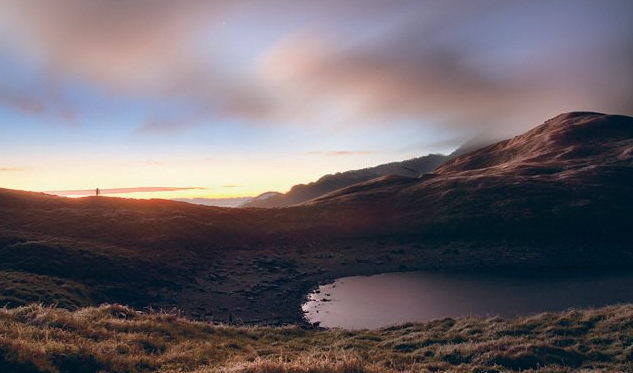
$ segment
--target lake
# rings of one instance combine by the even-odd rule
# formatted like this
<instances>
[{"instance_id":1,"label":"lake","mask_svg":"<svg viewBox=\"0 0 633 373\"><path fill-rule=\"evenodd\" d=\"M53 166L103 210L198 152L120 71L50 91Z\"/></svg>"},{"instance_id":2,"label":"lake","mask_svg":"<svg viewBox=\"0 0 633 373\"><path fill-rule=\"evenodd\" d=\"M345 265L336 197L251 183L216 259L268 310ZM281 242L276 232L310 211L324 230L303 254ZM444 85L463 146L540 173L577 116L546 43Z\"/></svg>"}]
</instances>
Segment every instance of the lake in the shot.
<instances>
[{"instance_id":1,"label":"lake","mask_svg":"<svg viewBox=\"0 0 633 373\"><path fill-rule=\"evenodd\" d=\"M306 319L323 327L339 327L351 329L374 328L401 323L471 315L476 316L500 316L507 317L574 308L586 308L633 301L633 271L625 271L566 270L528 271L469 273L429 272L407 272L389 273L372 276L357 276L340 278L330 284L323 285L309 295L303 309Z\"/></svg>"}]
</instances>

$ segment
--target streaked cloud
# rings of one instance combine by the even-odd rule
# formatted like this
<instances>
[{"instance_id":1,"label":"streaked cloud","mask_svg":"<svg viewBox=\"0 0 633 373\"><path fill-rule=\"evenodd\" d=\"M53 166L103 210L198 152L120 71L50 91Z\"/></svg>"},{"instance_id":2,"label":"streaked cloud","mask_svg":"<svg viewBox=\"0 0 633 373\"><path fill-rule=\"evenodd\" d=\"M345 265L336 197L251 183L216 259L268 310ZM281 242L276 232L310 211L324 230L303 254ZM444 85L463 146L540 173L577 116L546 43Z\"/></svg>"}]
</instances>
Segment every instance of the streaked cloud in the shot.
<instances>
[{"instance_id":1,"label":"streaked cloud","mask_svg":"<svg viewBox=\"0 0 633 373\"><path fill-rule=\"evenodd\" d=\"M0 172L19 172L24 171L27 169L24 167L0 167Z\"/></svg>"},{"instance_id":2,"label":"streaked cloud","mask_svg":"<svg viewBox=\"0 0 633 373\"><path fill-rule=\"evenodd\" d=\"M12 107L17 109L23 112L33 114L43 114L45 105L44 103L31 97L24 95L16 95L6 91L0 91L0 105Z\"/></svg>"},{"instance_id":3,"label":"streaked cloud","mask_svg":"<svg viewBox=\"0 0 633 373\"><path fill-rule=\"evenodd\" d=\"M569 13L564 5L533 2L519 6L515 3L484 2L490 6L471 9L473 13L446 7L440 10L442 17L426 22L404 22L381 35L378 41L347 43L327 37L327 33L316 30L290 35L268 51L261 61L260 76L281 95L276 112L298 117L307 113L324 121L333 116L346 125L371 124L390 125L401 117L411 120L427 118L437 127L456 133L476 135L482 132L502 132L492 137L513 135L556 113L592 107L599 111L631 113L630 98L633 94L633 87L620 84L616 71L633 79L633 54L625 57L622 51L631 50L632 40L617 24L603 33L584 28L583 24L592 18L591 14ZM506 36L495 27L505 26L513 20L518 21ZM625 26L629 33L633 36L633 26ZM531 23L519 19L525 16L532 19ZM589 39L597 43L589 48Z\"/></svg>"},{"instance_id":4,"label":"streaked cloud","mask_svg":"<svg viewBox=\"0 0 633 373\"><path fill-rule=\"evenodd\" d=\"M377 152L373 151L365 150L350 151L341 150L337 151L311 151L305 152L302 154L307 155L330 156L346 156L363 155L367 155L374 154Z\"/></svg>"},{"instance_id":5,"label":"streaked cloud","mask_svg":"<svg viewBox=\"0 0 633 373\"><path fill-rule=\"evenodd\" d=\"M114 2L106 0L52 0L44 2L33 0L3 0L2 22L4 27L18 33L4 36L2 40L5 45L28 54L52 73L62 77L77 77L106 86L117 91L131 91L155 89L164 86L176 86L175 77L181 81L187 77L182 68L193 67L193 62L188 64L187 41L195 32L194 28L214 19L226 5L221 2L184 0L177 3L165 0L138 0L130 2Z\"/></svg>"},{"instance_id":6,"label":"streaked cloud","mask_svg":"<svg viewBox=\"0 0 633 373\"><path fill-rule=\"evenodd\" d=\"M141 0L130 2L115 2L104 0L3 0L0 18L0 44L6 52L37 66L43 83L56 89L66 81L77 81L118 97L156 101L137 133L167 135L201 125L210 125L225 118L241 118L251 124L272 123L296 123L300 125L391 125L399 121L416 121L463 132L501 131L516 132L562 110L584 109L629 112L633 88L620 82L633 80L633 59L630 46L633 27L622 15L633 11L633 5L626 1L507 2L483 0L473 4L455 1L429 2L406 0L397 3L368 0L350 3L327 1L311 4L288 1L195 1ZM25 111L41 113L56 100L64 107L61 98L48 97L45 104L28 96L16 97L0 90L0 101ZM177 113L165 114L162 102L179 103Z\"/></svg>"},{"instance_id":7,"label":"streaked cloud","mask_svg":"<svg viewBox=\"0 0 633 373\"><path fill-rule=\"evenodd\" d=\"M150 134L155 135L168 135L184 131L193 127L197 124L196 119L192 119L191 117L169 118L164 118L154 117L148 119L135 130L135 134L144 135Z\"/></svg>"},{"instance_id":8,"label":"streaked cloud","mask_svg":"<svg viewBox=\"0 0 633 373\"><path fill-rule=\"evenodd\" d=\"M105 195L109 194L144 193L165 192L182 191L186 190L207 189L199 187L135 187L131 188L114 188L100 189L100 193ZM82 190L67 190L45 191L45 193L63 196L72 196L91 195L95 194L95 189L84 189Z\"/></svg>"},{"instance_id":9,"label":"streaked cloud","mask_svg":"<svg viewBox=\"0 0 633 373\"><path fill-rule=\"evenodd\" d=\"M56 98L49 95L48 97L37 97L41 95L34 93L30 93L16 92L3 85L0 89L0 107L7 107L17 111L28 115L41 116L45 115L59 119L66 124L73 124L75 117L75 113L73 109L62 103Z\"/></svg>"}]
</instances>

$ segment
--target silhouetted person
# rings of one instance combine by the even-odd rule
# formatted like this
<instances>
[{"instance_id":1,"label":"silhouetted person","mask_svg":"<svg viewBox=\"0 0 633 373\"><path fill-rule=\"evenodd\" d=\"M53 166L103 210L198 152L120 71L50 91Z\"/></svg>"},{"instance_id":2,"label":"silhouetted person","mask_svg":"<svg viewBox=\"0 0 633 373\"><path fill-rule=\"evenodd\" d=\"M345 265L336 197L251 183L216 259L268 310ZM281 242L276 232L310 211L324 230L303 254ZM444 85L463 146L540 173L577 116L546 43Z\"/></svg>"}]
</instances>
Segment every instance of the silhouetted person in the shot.
<instances>
[{"instance_id":1,"label":"silhouetted person","mask_svg":"<svg viewBox=\"0 0 633 373\"><path fill-rule=\"evenodd\" d=\"M100 189L98 188L97 187L95 191L96 195L96 196L100 196Z\"/></svg>"}]
</instances>

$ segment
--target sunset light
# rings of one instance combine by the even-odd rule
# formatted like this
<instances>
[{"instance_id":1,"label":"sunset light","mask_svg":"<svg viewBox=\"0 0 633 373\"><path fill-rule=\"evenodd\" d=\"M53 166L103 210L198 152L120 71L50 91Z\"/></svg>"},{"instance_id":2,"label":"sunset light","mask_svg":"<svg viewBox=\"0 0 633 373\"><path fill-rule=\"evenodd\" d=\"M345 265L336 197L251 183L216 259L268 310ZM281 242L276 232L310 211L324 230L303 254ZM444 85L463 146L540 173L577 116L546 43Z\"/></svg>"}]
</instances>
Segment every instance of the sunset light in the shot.
<instances>
[{"instance_id":1,"label":"sunset light","mask_svg":"<svg viewBox=\"0 0 633 373\"><path fill-rule=\"evenodd\" d=\"M242 4L219 1L146 1L123 2L64 0L2 0L0 18L0 178L3 187L44 192L101 188L179 187L184 189L165 192L117 193L122 197L144 198L221 197L255 196L266 191L286 192L293 185L313 181L326 174L350 170L437 153L448 154L471 139L482 142L515 135L552 114L581 108L604 112L631 113L630 65L629 36L628 2L613 1L609 8L596 1L516 2L484 6L468 2L392 2L369 1L365 4L333 2L247 1ZM599 21L601 27L585 27Z\"/></svg>"},{"instance_id":2,"label":"sunset light","mask_svg":"<svg viewBox=\"0 0 633 373\"><path fill-rule=\"evenodd\" d=\"M0 373L348 373L479 372L512 373L633 372L633 0L0 0Z\"/></svg>"}]
</instances>

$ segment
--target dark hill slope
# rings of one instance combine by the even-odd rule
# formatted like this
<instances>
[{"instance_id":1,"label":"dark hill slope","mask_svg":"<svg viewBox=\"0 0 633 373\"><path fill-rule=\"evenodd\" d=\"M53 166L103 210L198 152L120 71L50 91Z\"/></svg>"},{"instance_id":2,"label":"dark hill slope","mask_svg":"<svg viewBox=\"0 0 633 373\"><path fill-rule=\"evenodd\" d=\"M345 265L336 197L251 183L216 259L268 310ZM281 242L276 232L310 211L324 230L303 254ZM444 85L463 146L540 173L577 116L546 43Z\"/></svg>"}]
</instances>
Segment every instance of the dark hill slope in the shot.
<instances>
[{"instance_id":1,"label":"dark hill slope","mask_svg":"<svg viewBox=\"0 0 633 373\"><path fill-rule=\"evenodd\" d=\"M377 177L389 175L396 175L408 177L415 177L422 173L431 171L451 157L439 154L429 154L429 155L400 162L394 162L368 168L326 175L313 182L306 184L300 184L293 186L287 193L283 193L272 194L266 198L256 198L239 206L242 207L261 207L268 208L289 206L305 202L341 188L373 179Z\"/></svg>"},{"instance_id":2,"label":"dark hill slope","mask_svg":"<svg viewBox=\"0 0 633 373\"><path fill-rule=\"evenodd\" d=\"M569 240L582 236L593 237L596 241L632 242L628 232L632 226L633 188L633 118L592 113L572 113L561 115L522 135L461 156L418 178L385 176L344 188L302 205L278 209L230 209L200 206L161 200L150 201L95 197L72 199L0 189L0 232L0 242L11 242L11 232L94 243L122 250L134 248L134 252L152 252L152 257L171 256L187 257L202 255L232 247L254 247L260 245L300 245L308 242L390 236L407 237L417 240L437 239L466 240L477 238L488 240Z\"/></svg>"},{"instance_id":3,"label":"dark hill slope","mask_svg":"<svg viewBox=\"0 0 633 373\"><path fill-rule=\"evenodd\" d=\"M595 241L624 242L629 246L633 241L628 232L633 225L633 197L633 118L622 116L593 113L571 113L558 116L520 136L491 145L448 161L434 171L414 180L394 177L376 179L334 192L312 201L309 205L324 208L336 205L338 210L360 211L370 206L390 218L384 221L389 230L429 237L461 238L476 237L495 240L568 240L580 237L591 238Z\"/></svg>"},{"instance_id":4,"label":"dark hill slope","mask_svg":"<svg viewBox=\"0 0 633 373\"><path fill-rule=\"evenodd\" d=\"M437 169L436 173L445 174L450 172L491 173L495 172L512 173L553 173L594 166L603 166L609 164L631 166L631 141L633 137L633 127L630 117L592 113L577 112L560 115L554 118L520 136L490 145L447 162Z\"/></svg>"},{"instance_id":5,"label":"dark hill slope","mask_svg":"<svg viewBox=\"0 0 633 373\"><path fill-rule=\"evenodd\" d=\"M629 117L588 113L571 113L561 115L522 135L461 156L418 178L384 176L335 191L303 205L278 209L225 209L158 200L145 201L110 198L84 198L76 200L0 189L0 231L17 232L109 245L122 250L149 251L155 259L165 256L194 257L235 247L253 247L271 245L301 245L306 243L345 239L369 239L373 237L394 237L421 240L549 241L567 241L585 237L595 242L631 242L629 231L632 226L633 190L633 119Z\"/></svg>"}]
</instances>

